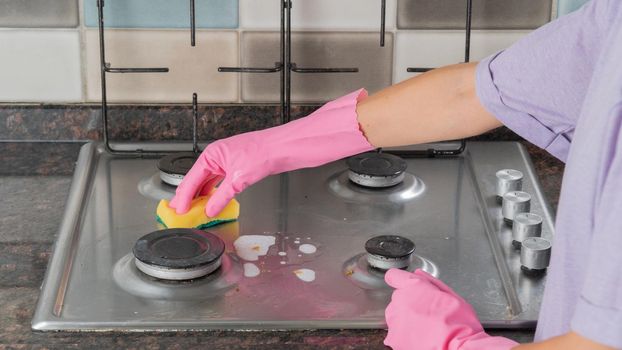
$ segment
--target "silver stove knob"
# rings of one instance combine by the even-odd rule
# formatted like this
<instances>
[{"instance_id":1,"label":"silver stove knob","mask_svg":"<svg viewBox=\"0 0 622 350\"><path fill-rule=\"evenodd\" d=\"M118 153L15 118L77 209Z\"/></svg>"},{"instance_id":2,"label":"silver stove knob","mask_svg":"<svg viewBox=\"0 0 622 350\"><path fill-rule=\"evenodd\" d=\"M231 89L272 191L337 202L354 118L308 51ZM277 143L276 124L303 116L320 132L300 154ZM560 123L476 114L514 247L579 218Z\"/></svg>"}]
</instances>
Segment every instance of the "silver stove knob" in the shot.
<instances>
[{"instance_id":1,"label":"silver stove knob","mask_svg":"<svg viewBox=\"0 0 622 350\"><path fill-rule=\"evenodd\" d=\"M496 176L497 179L496 184L496 194L498 202L501 203L504 195L509 192L514 191L520 191L522 188L523 173L520 171L512 169L504 169L497 171Z\"/></svg>"},{"instance_id":2,"label":"silver stove knob","mask_svg":"<svg viewBox=\"0 0 622 350\"><path fill-rule=\"evenodd\" d=\"M522 247L520 257L521 268L525 271L541 271L546 269L549 265L551 254L551 243L546 239L539 237L531 237L526 239L522 243Z\"/></svg>"},{"instance_id":3,"label":"silver stove knob","mask_svg":"<svg viewBox=\"0 0 622 350\"><path fill-rule=\"evenodd\" d=\"M515 216L512 228L512 243L517 249L521 249L521 243L526 239L530 237L541 237L542 225L543 220L541 216L536 214L530 213L520 213Z\"/></svg>"},{"instance_id":4,"label":"silver stove knob","mask_svg":"<svg viewBox=\"0 0 622 350\"><path fill-rule=\"evenodd\" d=\"M530 212L530 205L531 197L528 193L521 191L512 191L505 194L503 198L502 207L502 216L507 222L512 223L516 215L520 213Z\"/></svg>"}]
</instances>

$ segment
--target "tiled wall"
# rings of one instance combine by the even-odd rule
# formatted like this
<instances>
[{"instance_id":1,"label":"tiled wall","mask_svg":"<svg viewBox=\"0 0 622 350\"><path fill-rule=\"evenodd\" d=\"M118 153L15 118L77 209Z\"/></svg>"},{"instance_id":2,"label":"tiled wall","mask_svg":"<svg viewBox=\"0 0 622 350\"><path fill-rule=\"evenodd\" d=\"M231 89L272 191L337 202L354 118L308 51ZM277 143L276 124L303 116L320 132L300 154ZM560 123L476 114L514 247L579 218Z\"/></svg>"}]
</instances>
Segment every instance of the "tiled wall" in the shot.
<instances>
[{"instance_id":1,"label":"tiled wall","mask_svg":"<svg viewBox=\"0 0 622 350\"><path fill-rule=\"evenodd\" d=\"M114 67L168 67L171 72L162 74L108 74L108 94L110 101L124 103L188 103L193 92L198 92L200 102L220 103L275 102L279 99L278 75L261 74L218 73L218 66L272 66L278 59L279 0L196 0L197 46L190 47L189 0L105 0L107 59ZM385 47L379 46L380 0L293 0L292 14L294 28L292 58L299 67L358 67L359 73L319 74L292 74L292 97L295 102L317 102L327 100L363 86L373 92L414 75L405 69L414 66L433 67L463 61L465 0L387 0ZM96 0L0 0L0 103L31 102L64 103L98 102L100 98L99 49ZM564 14L577 8L584 0L492 0L473 0L472 60L477 60L508 46L535 28L549 21L552 13Z\"/></svg>"}]
</instances>

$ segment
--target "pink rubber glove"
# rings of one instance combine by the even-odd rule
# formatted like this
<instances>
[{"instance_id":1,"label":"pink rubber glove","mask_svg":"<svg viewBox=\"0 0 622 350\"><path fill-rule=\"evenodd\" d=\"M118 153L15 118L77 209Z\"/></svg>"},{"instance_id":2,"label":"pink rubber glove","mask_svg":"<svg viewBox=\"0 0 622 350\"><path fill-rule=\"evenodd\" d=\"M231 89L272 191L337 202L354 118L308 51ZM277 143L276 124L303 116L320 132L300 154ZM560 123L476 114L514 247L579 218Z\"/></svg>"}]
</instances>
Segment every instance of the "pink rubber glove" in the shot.
<instances>
[{"instance_id":1,"label":"pink rubber glove","mask_svg":"<svg viewBox=\"0 0 622 350\"><path fill-rule=\"evenodd\" d=\"M364 136L357 121L356 107L358 102L367 96L367 92L361 89L326 104L308 116L277 127L242 134L216 141L208 145L177 189L175 196L169 204L179 214L187 212L192 199L199 194L208 193L218 182L222 181L206 206L206 214L210 217L215 217L236 194L267 176L297 169L317 166L349 156L371 150L373 147Z\"/></svg>"},{"instance_id":2,"label":"pink rubber glove","mask_svg":"<svg viewBox=\"0 0 622 350\"><path fill-rule=\"evenodd\" d=\"M383 343L395 350L409 349L426 350L509 350L519 344L504 337L492 337L485 333L472 307L444 283L421 270L412 273L396 269L390 269L385 275L385 281L396 290L393 292L392 299L385 312L386 321L388 325L388 335Z\"/></svg>"}]
</instances>

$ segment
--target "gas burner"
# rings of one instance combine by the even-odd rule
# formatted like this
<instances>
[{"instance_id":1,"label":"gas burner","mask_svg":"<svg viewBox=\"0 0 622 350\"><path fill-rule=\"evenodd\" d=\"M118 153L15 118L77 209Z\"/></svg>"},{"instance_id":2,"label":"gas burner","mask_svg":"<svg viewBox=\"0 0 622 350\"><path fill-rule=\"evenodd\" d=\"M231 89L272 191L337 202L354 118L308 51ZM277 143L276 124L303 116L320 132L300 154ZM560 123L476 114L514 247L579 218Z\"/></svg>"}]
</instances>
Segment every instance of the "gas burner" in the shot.
<instances>
[{"instance_id":1,"label":"gas burner","mask_svg":"<svg viewBox=\"0 0 622 350\"><path fill-rule=\"evenodd\" d=\"M158 163L158 168L160 171L160 177L163 182L173 186L178 186L196 161L198 157L198 154L193 152L184 152L182 153L177 153L168 155L160 159Z\"/></svg>"},{"instance_id":2,"label":"gas burner","mask_svg":"<svg viewBox=\"0 0 622 350\"><path fill-rule=\"evenodd\" d=\"M137 268L135 256L131 252L118 260L113 269L113 279L118 287L135 296L142 298L187 302L192 300L201 301L222 295L237 285L243 277L243 267L239 260L234 256L223 254L220 268L212 273L196 279L185 281L163 280L147 275Z\"/></svg>"},{"instance_id":3,"label":"gas burner","mask_svg":"<svg viewBox=\"0 0 622 350\"><path fill-rule=\"evenodd\" d=\"M391 187L401 183L404 179L405 172L407 165L405 161L401 158L391 154L374 152L368 152L351 157L347 159L347 164L349 168L348 176L351 181L361 186L372 188L380 188Z\"/></svg>"},{"instance_id":4,"label":"gas burner","mask_svg":"<svg viewBox=\"0 0 622 350\"><path fill-rule=\"evenodd\" d=\"M411 255L415 249L415 244L410 240L404 237L393 235L384 235L371 238L365 244L365 249L367 252L367 260L370 266L382 270L387 270L391 268L398 268L402 269L408 267Z\"/></svg>"},{"instance_id":5,"label":"gas burner","mask_svg":"<svg viewBox=\"0 0 622 350\"><path fill-rule=\"evenodd\" d=\"M394 186L381 188L365 187L355 183L351 180L350 175L351 171L343 171L330 177L327 184L332 193L343 199L369 204L370 203L378 203L385 202L402 204L410 201L422 195L425 191L426 186L421 179L409 173L402 173L402 181Z\"/></svg>"},{"instance_id":6,"label":"gas burner","mask_svg":"<svg viewBox=\"0 0 622 350\"><path fill-rule=\"evenodd\" d=\"M349 259L343 264L342 271L346 278L359 287L366 290L373 290L391 292L392 288L388 286L384 280L386 269L375 267L379 265L377 262L386 263L383 259L379 261L371 260L377 264L373 265L370 259L370 253L361 253ZM426 258L413 253L406 256L405 261L401 261L401 265L406 265L401 268L406 271L413 272L418 269L422 270L437 278L439 277L439 270L437 264ZM397 249L402 253L408 250L406 246ZM393 251L393 247L387 250Z\"/></svg>"},{"instance_id":7,"label":"gas burner","mask_svg":"<svg viewBox=\"0 0 622 350\"><path fill-rule=\"evenodd\" d=\"M162 181L161 175L157 172L146 177L142 178L138 184L138 190L141 194L147 198L157 201L164 199L166 200L170 200L174 197L175 193L175 187L166 183Z\"/></svg>"},{"instance_id":8,"label":"gas burner","mask_svg":"<svg viewBox=\"0 0 622 350\"><path fill-rule=\"evenodd\" d=\"M194 229L167 229L150 233L140 238L135 244L133 250L136 267L147 275L164 280L184 280L195 279L211 273L218 269L221 264L221 258L225 249L225 244L219 237L211 233Z\"/></svg>"},{"instance_id":9,"label":"gas burner","mask_svg":"<svg viewBox=\"0 0 622 350\"><path fill-rule=\"evenodd\" d=\"M344 263L343 268L344 275L353 283L363 289L370 290L391 290L384 280L385 271L391 268L399 268L411 272L420 269L436 277L439 277L439 269L433 262L421 256L414 254L415 248L415 244L409 239L401 236L391 235L375 236L368 240L365 244L366 253L361 253L351 258Z\"/></svg>"}]
</instances>

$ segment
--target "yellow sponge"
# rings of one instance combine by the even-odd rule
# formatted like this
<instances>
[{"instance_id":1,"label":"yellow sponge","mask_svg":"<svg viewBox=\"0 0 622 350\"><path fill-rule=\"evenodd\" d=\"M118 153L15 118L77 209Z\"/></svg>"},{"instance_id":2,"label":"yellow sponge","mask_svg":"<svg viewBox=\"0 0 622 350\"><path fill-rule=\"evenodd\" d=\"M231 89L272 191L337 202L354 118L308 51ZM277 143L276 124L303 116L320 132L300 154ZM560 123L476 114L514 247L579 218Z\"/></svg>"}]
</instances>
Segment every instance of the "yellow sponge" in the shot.
<instances>
[{"instance_id":1,"label":"yellow sponge","mask_svg":"<svg viewBox=\"0 0 622 350\"><path fill-rule=\"evenodd\" d=\"M169 201L165 200L160 201L157 208L157 221L166 228L194 228L203 229L227 222L235 221L239 215L239 203L233 198L222 211L215 217L210 217L206 216L204 209L207 202L210 196L199 196L192 201L190 209L187 213L179 215L175 212L175 209L169 207Z\"/></svg>"}]
</instances>

